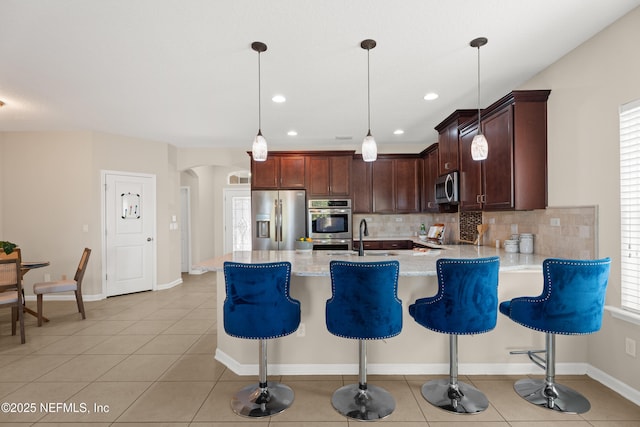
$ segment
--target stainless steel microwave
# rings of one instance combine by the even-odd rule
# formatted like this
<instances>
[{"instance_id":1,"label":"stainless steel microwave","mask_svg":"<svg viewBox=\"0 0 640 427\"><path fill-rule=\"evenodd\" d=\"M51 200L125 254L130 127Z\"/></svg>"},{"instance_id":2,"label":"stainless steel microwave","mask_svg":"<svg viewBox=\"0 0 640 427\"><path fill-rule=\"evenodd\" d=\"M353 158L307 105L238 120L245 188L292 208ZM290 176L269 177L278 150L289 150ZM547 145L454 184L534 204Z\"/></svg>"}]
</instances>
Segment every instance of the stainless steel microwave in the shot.
<instances>
[{"instance_id":1,"label":"stainless steel microwave","mask_svg":"<svg viewBox=\"0 0 640 427\"><path fill-rule=\"evenodd\" d=\"M459 201L459 188L458 171L454 172L451 172L445 175L438 177L435 184L435 190L436 202L439 204L457 204Z\"/></svg>"}]
</instances>

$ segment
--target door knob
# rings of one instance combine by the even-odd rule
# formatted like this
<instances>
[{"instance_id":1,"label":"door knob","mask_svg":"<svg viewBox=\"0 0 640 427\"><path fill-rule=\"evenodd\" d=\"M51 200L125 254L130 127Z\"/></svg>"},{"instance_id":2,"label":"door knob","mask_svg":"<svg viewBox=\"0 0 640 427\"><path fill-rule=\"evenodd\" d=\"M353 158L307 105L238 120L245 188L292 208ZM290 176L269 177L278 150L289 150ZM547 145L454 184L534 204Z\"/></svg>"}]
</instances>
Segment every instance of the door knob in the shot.
<instances>
[{"instance_id":1,"label":"door knob","mask_svg":"<svg viewBox=\"0 0 640 427\"><path fill-rule=\"evenodd\" d=\"M147 240L149 242L150 242L154 239L152 237L148 237Z\"/></svg>"}]
</instances>

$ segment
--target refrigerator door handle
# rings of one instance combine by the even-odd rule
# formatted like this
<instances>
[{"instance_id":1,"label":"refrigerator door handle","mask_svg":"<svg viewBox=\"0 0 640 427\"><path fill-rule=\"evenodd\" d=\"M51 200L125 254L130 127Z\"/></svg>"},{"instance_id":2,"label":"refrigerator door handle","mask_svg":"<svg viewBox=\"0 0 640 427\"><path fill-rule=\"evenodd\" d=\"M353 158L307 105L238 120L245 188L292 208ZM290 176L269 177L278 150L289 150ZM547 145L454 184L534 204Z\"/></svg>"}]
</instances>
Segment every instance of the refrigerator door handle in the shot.
<instances>
[{"instance_id":1,"label":"refrigerator door handle","mask_svg":"<svg viewBox=\"0 0 640 427\"><path fill-rule=\"evenodd\" d=\"M283 241L283 208L282 199L280 199L279 202L279 210L278 214L279 220L279 237L278 241L281 242Z\"/></svg>"},{"instance_id":2,"label":"refrigerator door handle","mask_svg":"<svg viewBox=\"0 0 640 427\"><path fill-rule=\"evenodd\" d=\"M280 221L281 219L279 213L278 203L278 199L274 199L274 211L275 241L277 242L279 241Z\"/></svg>"}]
</instances>

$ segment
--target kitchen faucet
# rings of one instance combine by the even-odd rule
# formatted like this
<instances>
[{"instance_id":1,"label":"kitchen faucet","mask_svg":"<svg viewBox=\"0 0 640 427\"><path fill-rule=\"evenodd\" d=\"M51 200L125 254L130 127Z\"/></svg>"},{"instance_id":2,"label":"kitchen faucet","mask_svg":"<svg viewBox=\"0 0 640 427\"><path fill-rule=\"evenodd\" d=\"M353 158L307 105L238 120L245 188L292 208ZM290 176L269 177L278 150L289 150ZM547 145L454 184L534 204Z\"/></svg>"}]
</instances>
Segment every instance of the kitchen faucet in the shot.
<instances>
[{"instance_id":1,"label":"kitchen faucet","mask_svg":"<svg viewBox=\"0 0 640 427\"><path fill-rule=\"evenodd\" d=\"M363 232L365 237L369 235L366 221L364 218L360 221L359 228L359 246L358 255L360 256L364 256L364 255ZM364 226L364 232L363 229L363 224Z\"/></svg>"}]
</instances>

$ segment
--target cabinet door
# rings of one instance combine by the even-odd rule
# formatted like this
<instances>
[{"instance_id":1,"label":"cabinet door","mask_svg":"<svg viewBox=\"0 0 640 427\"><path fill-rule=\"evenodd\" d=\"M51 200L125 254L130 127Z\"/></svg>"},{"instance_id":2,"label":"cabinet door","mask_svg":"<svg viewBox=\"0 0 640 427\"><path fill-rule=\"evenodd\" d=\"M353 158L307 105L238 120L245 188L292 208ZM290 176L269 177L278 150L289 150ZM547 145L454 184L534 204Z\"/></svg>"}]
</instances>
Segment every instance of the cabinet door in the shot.
<instances>
[{"instance_id":1,"label":"cabinet door","mask_svg":"<svg viewBox=\"0 0 640 427\"><path fill-rule=\"evenodd\" d=\"M379 159L373 162L372 171L372 192L373 212L378 213L394 213L395 209L394 202L395 198L394 165L394 161L390 159Z\"/></svg>"},{"instance_id":2,"label":"cabinet door","mask_svg":"<svg viewBox=\"0 0 640 427\"><path fill-rule=\"evenodd\" d=\"M439 135L439 175L443 175L449 172L454 171L459 169L458 156L459 158L458 137L458 121L456 121L445 128Z\"/></svg>"},{"instance_id":3,"label":"cabinet door","mask_svg":"<svg viewBox=\"0 0 640 427\"><path fill-rule=\"evenodd\" d=\"M252 183L252 188L263 189L276 189L279 185L279 158L275 156L270 156L264 161L260 162L252 161L251 168L252 166L252 175L251 179Z\"/></svg>"},{"instance_id":4,"label":"cabinet door","mask_svg":"<svg viewBox=\"0 0 640 427\"><path fill-rule=\"evenodd\" d=\"M439 212L439 207L436 201L435 192L435 183L439 173L438 153L439 149L432 150L424 160L423 192L424 196L424 200L423 211L428 212Z\"/></svg>"},{"instance_id":5,"label":"cabinet door","mask_svg":"<svg viewBox=\"0 0 640 427\"><path fill-rule=\"evenodd\" d=\"M329 177L330 165L329 157L322 157L310 156L307 158L308 162L308 183L307 187L309 191L309 196L324 196L330 194L330 181Z\"/></svg>"},{"instance_id":6,"label":"cabinet door","mask_svg":"<svg viewBox=\"0 0 640 427\"><path fill-rule=\"evenodd\" d=\"M415 213L420 212L420 182L421 176L420 159L394 159L395 191L395 213Z\"/></svg>"},{"instance_id":7,"label":"cabinet door","mask_svg":"<svg viewBox=\"0 0 640 427\"><path fill-rule=\"evenodd\" d=\"M395 249L397 250L412 249L413 243L412 245L412 241L408 240L390 240L386 241L382 241L382 249L387 250L391 250Z\"/></svg>"},{"instance_id":8,"label":"cabinet door","mask_svg":"<svg viewBox=\"0 0 640 427\"><path fill-rule=\"evenodd\" d=\"M370 241L363 241L363 248L366 250L378 250L382 249L382 242L380 241L372 241L368 240ZM354 250L358 250L360 246L359 244L359 240L354 240L353 243L353 248Z\"/></svg>"},{"instance_id":9,"label":"cabinet door","mask_svg":"<svg viewBox=\"0 0 640 427\"><path fill-rule=\"evenodd\" d=\"M493 115L482 120L482 128L488 143L489 150L487 159L483 161L483 169L484 195L483 204L485 210L513 209L514 205L513 162L513 107L510 106Z\"/></svg>"},{"instance_id":10,"label":"cabinet door","mask_svg":"<svg viewBox=\"0 0 640 427\"><path fill-rule=\"evenodd\" d=\"M330 162L330 194L336 196L349 196L350 192L350 177L352 158L349 156L334 156L329 158Z\"/></svg>"},{"instance_id":11,"label":"cabinet door","mask_svg":"<svg viewBox=\"0 0 640 427\"><path fill-rule=\"evenodd\" d=\"M352 208L353 213L372 213L372 163L368 162L364 162L361 158L352 158L351 188Z\"/></svg>"},{"instance_id":12,"label":"cabinet door","mask_svg":"<svg viewBox=\"0 0 640 427\"><path fill-rule=\"evenodd\" d=\"M471 143L477 132L477 127L465 131L460 136L460 159L459 182L459 207L461 211L479 210L482 209L481 198L483 194L482 187L482 161L476 161L472 159L471 152Z\"/></svg>"},{"instance_id":13,"label":"cabinet door","mask_svg":"<svg viewBox=\"0 0 640 427\"><path fill-rule=\"evenodd\" d=\"M294 157L280 157L280 188L305 188L305 156L296 156Z\"/></svg>"}]
</instances>

